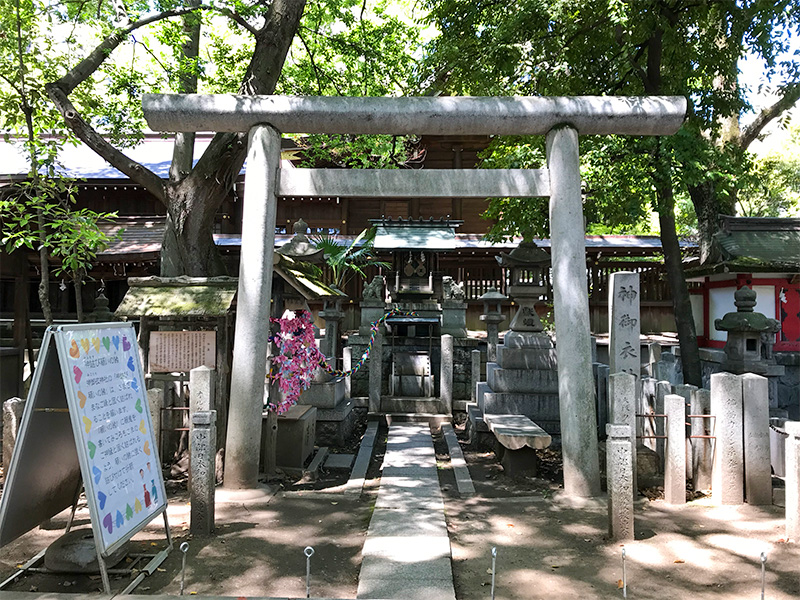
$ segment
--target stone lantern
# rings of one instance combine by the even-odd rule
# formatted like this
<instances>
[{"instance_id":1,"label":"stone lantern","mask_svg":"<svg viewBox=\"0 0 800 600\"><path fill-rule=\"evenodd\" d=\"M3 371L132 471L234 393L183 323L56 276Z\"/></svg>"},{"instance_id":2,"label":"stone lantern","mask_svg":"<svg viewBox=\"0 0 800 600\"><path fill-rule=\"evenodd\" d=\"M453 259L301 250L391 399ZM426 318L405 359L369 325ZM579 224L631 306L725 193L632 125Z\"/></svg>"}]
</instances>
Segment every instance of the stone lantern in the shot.
<instances>
[{"instance_id":1,"label":"stone lantern","mask_svg":"<svg viewBox=\"0 0 800 600\"><path fill-rule=\"evenodd\" d=\"M479 298L483 303L483 314L480 315L480 320L486 322L487 336L487 360L491 362L496 361L496 350L499 336L498 335L499 324L503 322L506 318L502 313L502 306L508 299L508 297L499 292L495 288L491 288Z\"/></svg>"},{"instance_id":2,"label":"stone lantern","mask_svg":"<svg viewBox=\"0 0 800 600\"><path fill-rule=\"evenodd\" d=\"M727 332L727 341L724 349L725 357L721 365L722 369L735 374L752 373L767 375L779 375L775 369L783 370L781 366L775 364L772 348L774 344L774 336L780 329L780 322L755 311L757 293L745 285L734 293L734 302L738 312L726 313L722 319L715 319L715 329Z\"/></svg>"},{"instance_id":3,"label":"stone lantern","mask_svg":"<svg viewBox=\"0 0 800 600\"><path fill-rule=\"evenodd\" d=\"M523 242L509 254L502 254L496 259L500 265L510 270L510 284L507 291L519 307L510 324L510 330L504 338L505 347L552 347L552 341L544 331L544 327L536 313L535 306L548 289L545 276L550 266L550 255L532 242Z\"/></svg>"}]
</instances>

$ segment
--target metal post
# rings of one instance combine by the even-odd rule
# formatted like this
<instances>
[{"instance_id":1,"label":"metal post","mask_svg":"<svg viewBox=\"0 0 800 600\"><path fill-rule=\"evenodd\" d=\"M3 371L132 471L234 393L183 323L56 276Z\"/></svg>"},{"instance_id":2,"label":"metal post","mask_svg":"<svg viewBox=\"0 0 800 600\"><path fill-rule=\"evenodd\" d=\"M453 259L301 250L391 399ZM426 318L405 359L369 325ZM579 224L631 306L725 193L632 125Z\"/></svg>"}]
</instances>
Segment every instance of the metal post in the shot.
<instances>
[{"instance_id":1,"label":"metal post","mask_svg":"<svg viewBox=\"0 0 800 600\"><path fill-rule=\"evenodd\" d=\"M314 553L314 549L310 546L306 546L303 552L306 557L306 598L310 598L310 560Z\"/></svg>"},{"instance_id":2,"label":"metal post","mask_svg":"<svg viewBox=\"0 0 800 600\"><path fill-rule=\"evenodd\" d=\"M491 594L491 600L495 600L495 591L496 569L497 547L492 547L491 553L492 559L492 563Z\"/></svg>"},{"instance_id":3,"label":"metal post","mask_svg":"<svg viewBox=\"0 0 800 600\"><path fill-rule=\"evenodd\" d=\"M182 553L181 579L180 586L180 593L181 597L184 593L185 585L185 573L186 565L187 553L189 549L189 545L187 542L183 542L179 548Z\"/></svg>"},{"instance_id":4,"label":"metal post","mask_svg":"<svg viewBox=\"0 0 800 600\"><path fill-rule=\"evenodd\" d=\"M623 582L623 597L627 599L627 588L626 565L626 550L624 546L622 549L622 560Z\"/></svg>"}]
</instances>

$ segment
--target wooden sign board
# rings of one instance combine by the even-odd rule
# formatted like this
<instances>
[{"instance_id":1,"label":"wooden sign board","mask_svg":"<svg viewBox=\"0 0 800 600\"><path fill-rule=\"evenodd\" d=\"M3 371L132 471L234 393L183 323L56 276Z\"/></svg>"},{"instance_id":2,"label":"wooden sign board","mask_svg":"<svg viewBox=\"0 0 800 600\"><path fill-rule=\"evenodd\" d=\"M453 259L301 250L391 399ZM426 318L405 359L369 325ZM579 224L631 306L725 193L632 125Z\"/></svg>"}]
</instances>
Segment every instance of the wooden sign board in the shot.
<instances>
[{"instance_id":1,"label":"wooden sign board","mask_svg":"<svg viewBox=\"0 0 800 600\"><path fill-rule=\"evenodd\" d=\"M148 357L150 372L187 372L197 367L204 366L212 369L216 368L216 331L179 331L171 332L155 331L150 334Z\"/></svg>"},{"instance_id":2,"label":"wooden sign board","mask_svg":"<svg viewBox=\"0 0 800 600\"><path fill-rule=\"evenodd\" d=\"M135 332L131 324L102 323L98 324L51 327L46 332L40 352L39 362L24 413L0 506L0 545L5 545L72 504L82 478L98 553L107 557L167 508L166 495L147 400Z\"/></svg>"}]
</instances>

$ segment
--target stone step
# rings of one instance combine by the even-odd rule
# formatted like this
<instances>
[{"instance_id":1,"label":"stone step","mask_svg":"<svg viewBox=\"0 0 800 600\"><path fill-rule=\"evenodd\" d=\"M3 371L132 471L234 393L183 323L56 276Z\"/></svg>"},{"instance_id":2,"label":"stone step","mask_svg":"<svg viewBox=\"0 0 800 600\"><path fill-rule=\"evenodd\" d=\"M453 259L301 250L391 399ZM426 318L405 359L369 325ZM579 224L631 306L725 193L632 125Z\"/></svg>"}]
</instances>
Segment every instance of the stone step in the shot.
<instances>
[{"instance_id":1,"label":"stone step","mask_svg":"<svg viewBox=\"0 0 800 600\"><path fill-rule=\"evenodd\" d=\"M435 397L416 398L414 397L389 397L385 396L381 398L381 412L404 413L425 413L442 414L446 412L443 401Z\"/></svg>"},{"instance_id":2,"label":"stone step","mask_svg":"<svg viewBox=\"0 0 800 600\"><path fill-rule=\"evenodd\" d=\"M435 429L443 424L452 422L452 416L447 414L439 413L413 413L391 412L384 412L382 413L368 413L368 418L384 420L390 427L392 423L415 423L432 425Z\"/></svg>"}]
</instances>

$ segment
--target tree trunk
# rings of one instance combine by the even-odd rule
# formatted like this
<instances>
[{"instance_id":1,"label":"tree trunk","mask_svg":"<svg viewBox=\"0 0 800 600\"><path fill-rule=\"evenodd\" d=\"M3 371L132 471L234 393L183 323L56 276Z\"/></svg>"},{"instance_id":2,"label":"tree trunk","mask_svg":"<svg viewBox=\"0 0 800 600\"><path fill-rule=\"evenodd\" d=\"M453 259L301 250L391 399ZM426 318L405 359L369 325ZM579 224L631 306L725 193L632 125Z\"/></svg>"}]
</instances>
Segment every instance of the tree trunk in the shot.
<instances>
[{"instance_id":1,"label":"tree trunk","mask_svg":"<svg viewBox=\"0 0 800 600\"><path fill-rule=\"evenodd\" d=\"M200 13L195 12L183 16L183 28L184 42L181 46L182 60L182 67L177 92L186 94L197 92L197 60L199 53L200 32L202 19ZM177 132L175 138L173 156L169 172L169 178L172 183L182 180L191 170L193 163L195 132ZM199 6L199 0L188 0L187 5L192 6Z\"/></svg>"},{"instance_id":2,"label":"tree trunk","mask_svg":"<svg viewBox=\"0 0 800 600\"><path fill-rule=\"evenodd\" d=\"M682 262L682 257L675 226L673 189L668 177L662 179L663 184L657 185L658 207L662 247L669 286L673 300L673 307L680 347L684 383L702 387L702 376L696 332L691 303Z\"/></svg>"},{"instance_id":3,"label":"tree trunk","mask_svg":"<svg viewBox=\"0 0 800 600\"><path fill-rule=\"evenodd\" d=\"M82 292L83 277L80 273L76 273L72 276L76 303L76 311L78 323L83 323L85 320L83 305Z\"/></svg>"},{"instance_id":4,"label":"tree trunk","mask_svg":"<svg viewBox=\"0 0 800 600\"><path fill-rule=\"evenodd\" d=\"M245 159L247 150L247 132L233 134L216 134L203 155L187 176L166 186L167 222L161 257L161 276L212 276L226 274L225 266L213 241L214 218L217 210L235 184ZM244 94L266 95L274 92L286 57L304 10L305 0L274 0L267 15L264 27L256 33L256 45L240 91ZM181 155L185 161L187 156L185 150Z\"/></svg>"},{"instance_id":5,"label":"tree trunk","mask_svg":"<svg viewBox=\"0 0 800 600\"><path fill-rule=\"evenodd\" d=\"M717 230L719 222L719 209L713 182L707 181L700 184L688 187L688 191L696 213L698 226L698 241L701 264L717 261L719 257L713 247L713 237Z\"/></svg>"},{"instance_id":6,"label":"tree trunk","mask_svg":"<svg viewBox=\"0 0 800 600\"><path fill-rule=\"evenodd\" d=\"M205 208L210 205L217 206L214 195L193 185L167 186L167 222L161 254L161 275L168 277L183 275L194 276L217 276L226 274L225 266L213 240L213 228L216 208Z\"/></svg>"},{"instance_id":7,"label":"tree trunk","mask_svg":"<svg viewBox=\"0 0 800 600\"><path fill-rule=\"evenodd\" d=\"M40 265L40 281L38 289L38 294L45 322L48 327L53 324L53 318L49 295L49 267L48 252L44 242L44 232L45 228L44 217L41 209L37 209L37 224L39 229L40 243L39 253Z\"/></svg>"}]
</instances>

